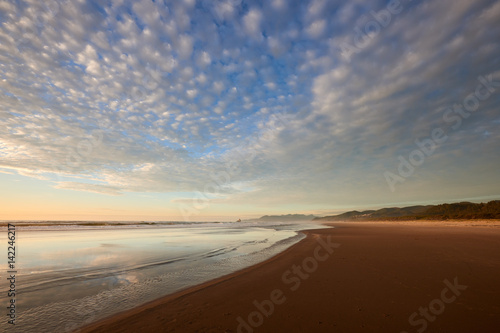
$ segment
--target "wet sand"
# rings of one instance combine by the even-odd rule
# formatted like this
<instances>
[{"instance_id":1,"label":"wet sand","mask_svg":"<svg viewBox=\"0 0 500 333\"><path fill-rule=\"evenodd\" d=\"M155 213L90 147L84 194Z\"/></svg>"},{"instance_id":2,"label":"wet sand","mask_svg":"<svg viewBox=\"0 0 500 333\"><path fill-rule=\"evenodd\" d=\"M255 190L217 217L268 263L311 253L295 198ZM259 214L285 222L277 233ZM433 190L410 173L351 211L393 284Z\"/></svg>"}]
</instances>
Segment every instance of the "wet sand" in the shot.
<instances>
[{"instance_id":1,"label":"wet sand","mask_svg":"<svg viewBox=\"0 0 500 333\"><path fill-rule=\"evenodd\" d=\"M307 238L271 259L238 272L174 294L85 327L82 332L283 332L500 332L500 222L474 221L470 222L382 222L330 223L336 228L305 231Z\"/></svg>"}]
</instances>

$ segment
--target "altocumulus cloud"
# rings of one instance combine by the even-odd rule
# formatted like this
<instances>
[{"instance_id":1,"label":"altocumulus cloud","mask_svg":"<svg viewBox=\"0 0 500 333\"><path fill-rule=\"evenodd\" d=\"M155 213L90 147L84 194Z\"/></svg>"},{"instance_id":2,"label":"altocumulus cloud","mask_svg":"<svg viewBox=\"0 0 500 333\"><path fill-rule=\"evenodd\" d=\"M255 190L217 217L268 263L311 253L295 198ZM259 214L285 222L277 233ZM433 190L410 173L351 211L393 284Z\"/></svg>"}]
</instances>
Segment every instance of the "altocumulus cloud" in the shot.
<instances>
[{"instance_id":1,"label":"altocumulus cloud","mask_svg":"<svg viewBox=\"0 0 500 333\"><path fill-rule=\"evenodd\" d=\"M251 202L274 205L284 201L321 204L369 203L422 200L430 190L441 184L434 195L449 196L459 191L468 196L496 194L499 177L499 94L490 97L396 194L389 192L382 174L397 165L397 156L410 153L416 139L427 137L432 129L441 125L443 109L461 101L474 88L478 76L490 74L500 82L499 62L500 46L500 3L496 1L413 1L372 39L371 43L352 56L348 63L341 54L341 43L352 38L373 11L384 9L386 1L247 1L228 0L206 1L33 1L0 2L0 85L1 99L0 166L3 172L15 172L52 181L55 187L115 195L125 192L189 192L203 189L212 174L225 169L226 162L252 153L252 163L240 163L240 170L223 189L227 202ZM277 125L271 116L281 114L285 122Z\"/></svg>"}]
</instances>

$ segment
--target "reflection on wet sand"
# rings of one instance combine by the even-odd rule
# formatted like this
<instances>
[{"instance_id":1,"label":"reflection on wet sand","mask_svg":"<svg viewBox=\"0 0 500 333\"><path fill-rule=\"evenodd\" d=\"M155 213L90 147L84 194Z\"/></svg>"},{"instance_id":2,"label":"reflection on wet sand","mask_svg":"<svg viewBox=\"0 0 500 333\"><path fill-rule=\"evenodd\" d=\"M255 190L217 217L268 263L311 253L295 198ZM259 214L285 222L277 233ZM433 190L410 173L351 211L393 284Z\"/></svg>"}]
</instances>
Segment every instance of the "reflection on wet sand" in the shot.
<instances>
[{"instance_id":1,"label":"reflection on wet sand","mask_svg":"<svg viewBox=\"0 0 500 333\"><path fill-rule=\"evenodd\" d=\"M201 225L189 228L174 226L106 226L98 228L64 227L40 230L27 230L19 232L22 249L19 256L19 276L23 288L18 298L19 306L19 320L22 324L22 331L63 331L79 327L90 322L149 301L173 292L226 274L261 261L298 241L303 236L297 234L297 230L317 227L310 225L272 223L256 225ZM82 318L82 309L94 309L94 311L85 310Z\"/></svg>"}]
</instances>

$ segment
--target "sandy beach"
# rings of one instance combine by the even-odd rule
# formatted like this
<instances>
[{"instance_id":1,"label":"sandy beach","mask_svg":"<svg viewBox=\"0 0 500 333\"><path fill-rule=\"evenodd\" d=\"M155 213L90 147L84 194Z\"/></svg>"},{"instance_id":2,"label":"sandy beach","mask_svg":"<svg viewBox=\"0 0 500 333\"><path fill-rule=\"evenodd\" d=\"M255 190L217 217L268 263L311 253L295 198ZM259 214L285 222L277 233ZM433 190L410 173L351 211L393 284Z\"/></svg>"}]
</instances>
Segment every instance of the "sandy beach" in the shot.
<instances>
[{"instance_id":1,"label":"sandy beach","mask_svg":"<svg viewBox=\"0 0 500 333\"><path fill-rule=\"evenodd\" d=\"M336 228L305 231L307 238L271 259L238 272L168 296L85 327L81 332L342 332L498 332L500 325L500 222L472 221L468 222L383 222L331 223Z\"/></svg>"}]
</instances>

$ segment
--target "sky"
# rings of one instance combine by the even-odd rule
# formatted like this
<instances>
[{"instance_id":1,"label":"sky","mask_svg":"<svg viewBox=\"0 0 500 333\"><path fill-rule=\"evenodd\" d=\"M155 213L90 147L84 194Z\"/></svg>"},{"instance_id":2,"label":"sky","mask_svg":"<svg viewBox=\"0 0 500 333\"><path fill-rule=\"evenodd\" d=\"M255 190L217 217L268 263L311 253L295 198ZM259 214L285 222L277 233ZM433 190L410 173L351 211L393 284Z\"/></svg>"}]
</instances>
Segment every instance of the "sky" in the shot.
<instances>
[{"instance_id":1,"label":"sky","mask_svg":"<svg viewBox=\"0 0 500 333\"><path fill-rule=\"evenodd\" d=\"M270 0L266 1L219 0L133 1L30 0L0 2L0 220L148 220L225 221L271 214L299 213L325 215L351 210L463 201L481 202L500 198L500 1L477 0L403 1Z\"/></svg>"}]
</instances>

